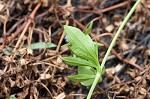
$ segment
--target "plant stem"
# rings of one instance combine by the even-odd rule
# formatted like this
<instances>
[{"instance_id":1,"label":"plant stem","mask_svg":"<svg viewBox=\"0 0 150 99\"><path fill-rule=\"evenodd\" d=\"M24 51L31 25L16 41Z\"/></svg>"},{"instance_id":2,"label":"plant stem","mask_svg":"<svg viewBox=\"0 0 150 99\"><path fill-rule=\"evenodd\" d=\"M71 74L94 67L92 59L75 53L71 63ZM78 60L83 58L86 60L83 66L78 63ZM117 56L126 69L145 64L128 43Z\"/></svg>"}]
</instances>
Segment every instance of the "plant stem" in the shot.
<instances>
[{"instance_id":1,"label":"plant stem","mask_svg":"<svg viewBox=\"0 0 150 99\"><path fill-rule=\"evenodd\" d=\"M113 47L119 35L127 22L135 10L139 4L140 4L141 0L138 0L134 5L128 14L119 28L116 34L115 35L115 36L112 41L106 53L101 65L101 72L103 70L104 66L109 55L111 50L112 50ZM101 75L101 73L97 72L96 76L90 90L86 99L90 99L93 92L97 83L98 83L98 81Z\"/></svg>"},{"instance_id":2,"label":"plant stem","mask_svg":"<svg viewBox=\"0 0 150 99\"><path fill-rule=\"evenodd\" d=\"M115 36L112 41L107 51L103 60L101 64L101 71L103 69L107 59L110 53L110 52L112 49L119 35L127 22L135 10L139 4L140 4L141 0L138 0L134 5L128 14L119 28L116 34L115 35Z\"/></svg>"},{"instance_id":3,"label":"plant stem","mask_svg":"<svg viewBox=\"0 0 150 99\"><path fill-rule=\"evenodd\" d=\"M86 99L90 99L93 92L95 88L95 87L97 84L101 75L98 71L96 75L96 76L90 90Z\"/></svg>"}]
</instances>

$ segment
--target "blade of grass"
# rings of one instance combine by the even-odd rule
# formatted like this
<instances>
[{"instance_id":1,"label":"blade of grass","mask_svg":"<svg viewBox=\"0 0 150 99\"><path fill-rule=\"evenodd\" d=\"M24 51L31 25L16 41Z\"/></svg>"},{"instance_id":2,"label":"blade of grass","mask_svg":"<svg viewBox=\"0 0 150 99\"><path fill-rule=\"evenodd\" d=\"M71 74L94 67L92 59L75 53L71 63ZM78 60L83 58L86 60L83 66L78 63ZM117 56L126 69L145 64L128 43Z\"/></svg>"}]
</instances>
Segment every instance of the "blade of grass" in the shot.
<instances>
[{"instance_id":1,"label":"blade of grass","mask_svg":"<svg viewBox=\"0 0 150 99\"><path fill-rule=\"evenodd\" d=\"M31 49L40 49L49 48L56 47L56 45L52 43L48 42L40 42L36 43L32 43L30 46ZM28 46L25 46L26 49Z\"/></svg>"},{"instance_id":2,"label":"blade of grass","mask_svg":"<svg viewBox=\"0 0 150 99\"><path fill-rule=\"evenodd\" d=\"M56 45L52 43L48 42L47 43L45 42L40 42L36 43L33 43L30 45L30 49L34 50L35 49L40 49L49 48L56 47ZM5 55L10 55L11 51L13 51L14 48L10 47L9 50L5 49L2 50ZM22 47L27 48L29 47L26 45Z\"/></svg>"}]
</instances>

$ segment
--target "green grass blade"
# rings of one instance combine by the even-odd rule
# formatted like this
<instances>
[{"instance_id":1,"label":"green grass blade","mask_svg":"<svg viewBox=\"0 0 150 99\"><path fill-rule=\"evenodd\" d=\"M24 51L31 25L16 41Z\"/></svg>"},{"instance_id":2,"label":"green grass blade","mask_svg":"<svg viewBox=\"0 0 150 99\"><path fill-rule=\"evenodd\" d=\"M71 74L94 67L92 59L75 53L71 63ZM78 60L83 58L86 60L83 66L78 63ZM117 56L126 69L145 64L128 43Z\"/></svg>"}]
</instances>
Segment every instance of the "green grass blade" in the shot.
<instances>
[{"instance_id":1,"label":"green grass blade","mask_svg":"<svg viewBox=\"0 0 150 99\"><path fill-rule=\"evenodd\" d=\"M32 43L30 46L31 49L40 49L49 48L56 47L56 45L52 43L48 42L40 42L36 43ZM25 46L26 49L28 46Z\"/></svg>"}]
</instances>

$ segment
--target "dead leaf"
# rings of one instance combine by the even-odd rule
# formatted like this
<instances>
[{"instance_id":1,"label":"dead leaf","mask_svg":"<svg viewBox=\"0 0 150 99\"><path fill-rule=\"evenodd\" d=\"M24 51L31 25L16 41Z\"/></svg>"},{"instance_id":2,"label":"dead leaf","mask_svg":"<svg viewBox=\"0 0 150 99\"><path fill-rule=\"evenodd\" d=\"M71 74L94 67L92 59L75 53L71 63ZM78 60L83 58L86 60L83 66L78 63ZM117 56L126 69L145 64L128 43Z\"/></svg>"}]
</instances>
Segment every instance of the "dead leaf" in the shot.
<instances>
[{"instance_id":1,"label":"dead leaf","mask_svg":"<svg viewBox=\"0 0 150 99\"><path fill-rule=\"evenodd\" d=\"M121 40L120 43L120 48L124 51L129 49L129 45L127 44L125 40Z\"/></svg>"},{"instance_id":2,"label":"dead leaf","mask_svg":"<svg viewBox=\"0 0 150 99\"><path fill-rule=\"evenodd\" d=\"M145 96L146 96L147 92L144 88L140 88L139 91L139 93Z\"/></svg>"},{"instance_id":3,"label":"dead leaf","mask_svg":"<svg viewBox=\"0 0 150 99\"><path fill-rule=\"evenodd\" d=\"M115 68L115 72L119 72L122 67L121 63L120 65L119 63Z\"/></svg>"},{"instance_id":4,"label":"dead leaf","mask_svg":"<svg viewBox=\"0 0 150 99\"><path fill-rule=\"evenodd\" d=\"M114 29L114 25L109 25L104 29L108 32L111 33Z\"/></svg>"},{"instance_id":5,"label":"dead leaf","mask_svg":"<svg viewBox=\"0 0 150 99\"><path fill-rule=\"evenodd\" d=\"M3 5L0 1L0 13L4 7L4 3Z\"/></svg>"},{"instance_id":6,"label":"dead leaf","mask_svg":"<svg viewBox=\"0 0 150 99\"><path fill-rule=\"evenodd\" d=\"M9 77L9 81L11 85L11 87L14 87L15 85L15 81L14 81L10 78Z\"/></svg>"},{"instance_id":7,"label":"dead leaf","mask_svg":"<svg viewBox=\"0 0 150 99\"><path fill-rule=\"evenodd\" d=\"M66 96L64 92L62 92L62 93L55 97L53 98L56 99L64 99Z\"/></svg>"},{"instance_id":8,"label":"dead leaf","mask_svg":"<svg viewBox=\"0 0 150 99\"><path fill-rule=\"evenodd\" d=\"M40 74L40 79L43 80L50 79L51 77L51 75L49 74Z\"/></svg>"}]
</instances>

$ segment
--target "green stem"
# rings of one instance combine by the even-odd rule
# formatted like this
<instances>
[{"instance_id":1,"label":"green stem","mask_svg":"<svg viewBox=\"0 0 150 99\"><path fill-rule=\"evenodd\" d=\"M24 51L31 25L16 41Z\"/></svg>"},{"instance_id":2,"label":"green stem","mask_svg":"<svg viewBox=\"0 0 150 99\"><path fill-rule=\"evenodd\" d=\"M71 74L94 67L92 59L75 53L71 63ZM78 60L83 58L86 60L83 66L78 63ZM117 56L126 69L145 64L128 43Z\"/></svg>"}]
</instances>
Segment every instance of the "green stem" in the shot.
<instances>
[{"instance_id":1,"label":"green stem","mask_svg":"<svg viewBox=\"0 0 150 99\"><path fill-rule=\"evenodd\" d=\"M97 84L101 75L98 71L96 75L96 76L90 90L86 99L90 99L93 92L95 88L95 87Z\"/></svg>"},{"instance_id":2,"label":"green stem","mask_svg":"<svg viewBox=\"0 0 150 99\"><path fill-rule=\"evenodd\" d=\"M109 55L111 50L112 50L113 47L119 35L127 22L135 10L139 4L140 4L141 0L138 0L134 5L128 14L119 28L116 34L115 35L115 36L112 41L106 53L101 65L101 72L103 70L104 66ZM96 76L90 90L88 94L87 99L90 99L93 92L95 88L95 86L96 86L101 75L98 71L96 75Z\"/></svg>"},{"instance_id":3,"label":"green stem","mask_svg":"<svg viewBox=\"0 0 150 99\"><path fill-rule=\"evenodd\" d=\"M103 69L107 59L116 41L119 35L127 22L137 7L141 1L142 0L138 0L134 5L128 14L119 28L116 34L115 35L115 36L112 41L107 51L103 60L101 64L101 71Z\"/></svg>"}]
</instances>

